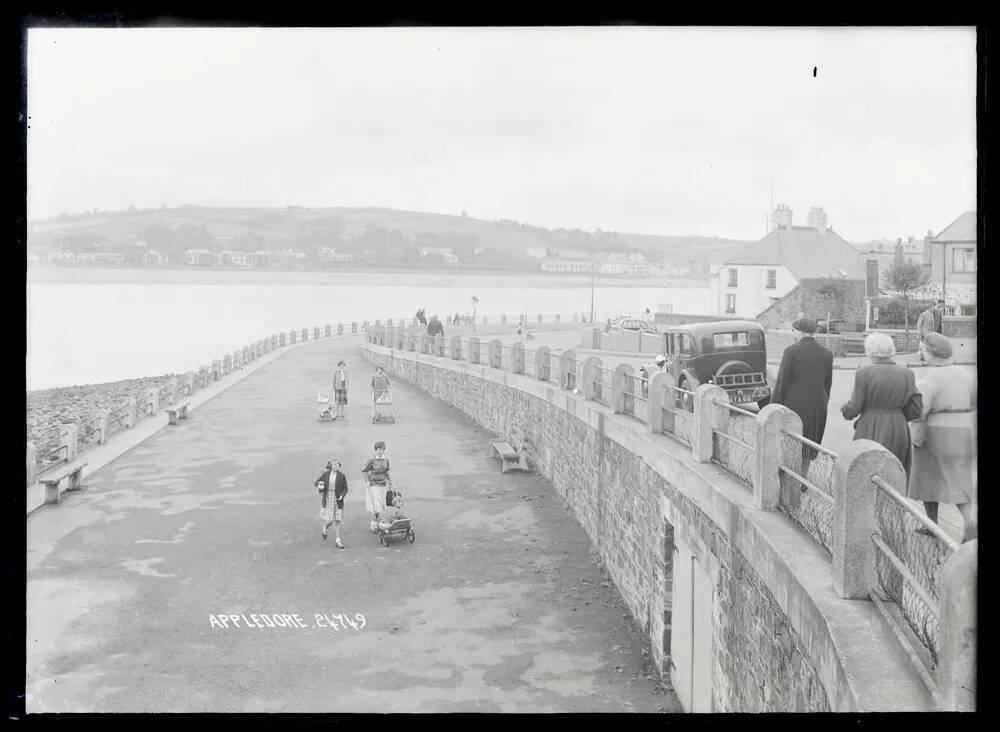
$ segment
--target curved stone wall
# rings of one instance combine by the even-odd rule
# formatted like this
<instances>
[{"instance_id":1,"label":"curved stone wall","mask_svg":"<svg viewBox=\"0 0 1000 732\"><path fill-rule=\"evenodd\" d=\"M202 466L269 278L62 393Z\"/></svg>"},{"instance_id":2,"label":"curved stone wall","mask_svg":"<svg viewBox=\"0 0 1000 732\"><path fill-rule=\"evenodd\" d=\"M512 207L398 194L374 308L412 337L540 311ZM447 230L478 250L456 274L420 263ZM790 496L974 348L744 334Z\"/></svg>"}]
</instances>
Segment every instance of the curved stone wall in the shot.
<instances>
[{"instance_id":1,"label":"curved stone wall","mask_svg":"<svg viewBox=\"0 0 1000 732\"><path fill-rule=\"evenodd\" d=\"M755 508L752 492L718 465L693 461L690 449L665 436L647 432L636 421L549 382L474 363L367 344L365 358L527 449L531 465L554 484L592 540L630 611L649 635L652 652L688 710L717 712L930 710L934 703L901 645L871 602L841 598L831 585L831 557L783 513Z\"/></svg>"}]
</instances>

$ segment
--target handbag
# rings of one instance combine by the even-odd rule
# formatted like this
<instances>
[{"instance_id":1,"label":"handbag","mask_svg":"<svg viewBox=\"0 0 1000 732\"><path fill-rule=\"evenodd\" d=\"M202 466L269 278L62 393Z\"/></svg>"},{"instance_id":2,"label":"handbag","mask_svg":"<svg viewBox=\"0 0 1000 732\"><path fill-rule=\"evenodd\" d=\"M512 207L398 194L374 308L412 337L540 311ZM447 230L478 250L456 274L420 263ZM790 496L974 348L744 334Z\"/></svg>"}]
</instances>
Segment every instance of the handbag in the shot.
<instances>
[{"instance_id":1,"label":"handbag","mask_svg":"<svg viewBox=\"0 0 1000 732\"><path fill-rule=\"evenodd\" d=\"M920 392L914 392L911 396L903 408L903 412L904 416L908 421L919 420L922 414L923 408L922 396Z\"/></svg>"}]
</instances>

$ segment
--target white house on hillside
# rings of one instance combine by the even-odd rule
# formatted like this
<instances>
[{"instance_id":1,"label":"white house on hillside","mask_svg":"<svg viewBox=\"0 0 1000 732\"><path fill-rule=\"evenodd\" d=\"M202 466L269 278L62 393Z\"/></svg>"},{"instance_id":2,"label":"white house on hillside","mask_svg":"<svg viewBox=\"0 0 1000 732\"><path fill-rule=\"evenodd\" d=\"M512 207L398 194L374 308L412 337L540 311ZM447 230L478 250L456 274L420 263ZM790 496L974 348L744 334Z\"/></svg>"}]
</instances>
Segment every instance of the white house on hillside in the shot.
<instances>
[{"instance_id":1,"label":"white house on hillside","mask_svg":"<svg viewBox=\"0 0 1000 732\"><path fill-rule=\"evenodd\" d=\"M744 318L753 318L793 289L800 280L825 277L858 278L862 276L857 249L830 229L820 230L808 227L778 226L758 242L744 249L725 262L712 265L710 282L714 315L731 315Z\"/></svg>"}]
</instances>

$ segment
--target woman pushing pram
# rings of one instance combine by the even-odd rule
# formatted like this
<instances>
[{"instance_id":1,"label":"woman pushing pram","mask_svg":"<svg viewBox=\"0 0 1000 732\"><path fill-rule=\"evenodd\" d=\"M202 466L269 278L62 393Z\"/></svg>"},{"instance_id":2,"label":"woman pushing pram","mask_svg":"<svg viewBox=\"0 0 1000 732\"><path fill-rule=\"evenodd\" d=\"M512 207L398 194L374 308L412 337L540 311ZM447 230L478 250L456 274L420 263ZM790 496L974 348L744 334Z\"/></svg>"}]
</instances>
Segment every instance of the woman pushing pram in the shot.
<instances>
[{"instance_id":1,"label":"woman pushing pram","mask_svg":"<svg viewBox=\"0 0 1000 732\"><path fill-rule=\"evenodd\" d=\"M374 423L382 419L391 419L395 424L395 415L392 403L392 395L389 380L382 367L376 367L376 372L371 382L372 396L372 422Z\"/></svg>"},{"instance_id":2,"label":"woman pushing pram","mask_svg":"<svg viewBox=\"0 0 1000 732\"><path fill-rule=\"evenodd\" d=\"M394 506L398 508L401 504L398 493L394 489L390 474L389 462L385 455L386 446L382 440L374 444L375 456L368 460L362 472L366 482L366 509L373 514L370 526L371 531L377 531L380 520L387 507Z\"/></svg>"}]
</instances>

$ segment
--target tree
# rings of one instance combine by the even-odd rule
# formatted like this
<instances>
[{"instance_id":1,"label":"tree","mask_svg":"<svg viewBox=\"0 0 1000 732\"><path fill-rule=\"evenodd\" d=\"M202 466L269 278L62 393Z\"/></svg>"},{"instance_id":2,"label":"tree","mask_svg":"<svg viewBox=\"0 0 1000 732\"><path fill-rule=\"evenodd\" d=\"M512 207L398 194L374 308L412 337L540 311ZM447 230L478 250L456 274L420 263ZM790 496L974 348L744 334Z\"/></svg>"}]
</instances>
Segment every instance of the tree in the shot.
<instances>
[{"instance_id":1,"label":"tree","mask_svg":"<svg viewBox=\"0 0 1000 732\"><path fill-rule=\"evenodd\" d=\"M909 303L915 292L926 286L930 278L930 272L918 264L906 261L894 262L887 265L884 276L884 286L889 293L902 301L904 306L904 327L906 336L908 337L909 322Z\"/></svg>"},{"instance_id":2,"label":"tree","mask_svg":"<svg viewBox=\"0 0 1000 732\"><path fill-rule=\"evenodd\" d=\"M822 299L826 307L826 344L829 348L829 341L831 326L831 314L836 310L840 310L835 306L842 306L845 286L844 283L832 279L828 279L816 288L816 292Z\"/></svg>"}]
</instances>

